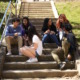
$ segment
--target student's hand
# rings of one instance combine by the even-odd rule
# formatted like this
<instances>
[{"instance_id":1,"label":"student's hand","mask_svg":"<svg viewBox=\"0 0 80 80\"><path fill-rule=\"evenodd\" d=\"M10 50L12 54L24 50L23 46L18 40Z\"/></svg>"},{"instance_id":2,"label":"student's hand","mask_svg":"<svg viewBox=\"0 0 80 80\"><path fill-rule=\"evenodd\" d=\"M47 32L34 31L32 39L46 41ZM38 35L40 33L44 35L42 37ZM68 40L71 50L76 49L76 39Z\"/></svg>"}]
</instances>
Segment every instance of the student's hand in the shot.
<instances>
[{"instance_id":1,"label":"student's hand","mask_svg":"<svg viewBox=\"0 0 80 80\"><path fill-rule=\"evenodd\" d=\"M44 34L50 33L50 32L49 28L48 30L46 30Z\"/></svg>"},{"instance_id":2,"label":"student's hand","mask_svg":"<svg viewBox=\"0 0 80 80\"><path fill-rule=\"evenodd\" d=\"M53 31L51 31L50 34L55 34L55 32Z\"/></svg>"},{"instance_id":3,"label":"student's hand","mask_svg":"<svg viewBox=\"0 0 80 80\"><path fill-rule=\"evenodd\" d=\"M72 57L69 53L67 57L69 61L70 60L71 60Z\"/></svg>"},{"instance_id":4,"label":"student's hand","mask_svg":"<svg viewBox=\"0 0 80 80\"><path fill-rule=\"evenodd\" d=\"M18 36L18 33L14 33L14 36Z\"/></svg>"}]
</instances>

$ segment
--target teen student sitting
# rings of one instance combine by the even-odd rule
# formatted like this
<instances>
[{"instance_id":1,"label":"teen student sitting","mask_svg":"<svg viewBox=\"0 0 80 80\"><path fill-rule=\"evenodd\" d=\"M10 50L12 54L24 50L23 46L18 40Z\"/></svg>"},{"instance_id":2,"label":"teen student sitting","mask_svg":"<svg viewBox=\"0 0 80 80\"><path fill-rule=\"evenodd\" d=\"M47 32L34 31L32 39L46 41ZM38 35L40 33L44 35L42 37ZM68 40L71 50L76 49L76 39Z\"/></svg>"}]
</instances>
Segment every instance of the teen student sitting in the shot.
<instances>
[{"instance_id":1,"label":"teen student sitting","mask_svg":"<svg viewBox=\"0 0 80 80\"><path fill-rule=\"evenodd\" d=\"M55 26L51 20L50 18L45 18L42 29L42 33L43 35L42 42L44 46L44 43L54 43L55 42L59 47L60 45L60 44L56 36L57 31Z\"/></svg>"},{"instance_id":2,"label":"teen student sitting","mask_svg":"<svg viewBox=\"0 0 80 80\"><path fill-rule=\"evenodd\" d=\"M65 62L72 60L74 60L74 55L76 54L74 54L76 50L76 39L73 33L69 31L71 30L70 25L66 24L63 26L65 26L64 31L65 31L65 35L63 39L62 40L62 49L58 49L54 51L51 52L53 57L55 61L57 61L58 64L60 69L64 69L65 65L66 64L63 64L61 60L62 58L65 59Z\"/></svg>"},{"instance_id":3,"label":"teen student sitting","mask_svg":"<svg viewBox=\"0 0 80 80\"><path fill-rule=\"evenodd\" d=\"M13 18L12 23L12 25L9 25L7 28L5 36L7 47L8 51L7 55L11 55L12 54L11 51L11 44L17 44L18 42L18 48L19 50L22 46L22 31L20 26L19 25L20 20L17 18ZM20 51L19 54L20 56Z\"/></svg>"},{"instance_id":4,"label":"teen student sitting","mask_svg":"<svg viewBox=\"0 0 80 80\"><path fill-rule=\"evenodd\" d=\"M67 19L65 15L66 14L60 14L58 19L56 23L56 26L59 33L59 38L61 42L64 34L64 24L68 24L70 27L70 32L72 28L72 27L70 23Z\"/></svg>"},{"instance_id":5,"label":"teen student sitting","mask_svg":"<svg viewBox=\"0 0 80 80\"><path fill-rule=\"evenodd\" d=\"M28 36L27 38L28 34L28 30L29 26L33 26L32 25L30 22L28 17L23 17L22 22L21 26L20 24L22 31L23 43L23 45L29 45L28 42Z\"/></svg>"},{"instance_id":6,"label":"teen student sitting","mask_svg":"<svg viewBox=\"0 0 80 80\"><path fill-rule=\"evenodd\" d=\"M30 27L28 29L28 38L30 42L31 40L32 44L31 46L25 46L21 48L20 47L20 52L27 57L29 57L29 61L28 59L27 62L38 62L37 56L40 56L42 53L42 48L43 50L42 43L41 39L34 26Z\"/></svg>"}]
</instances>

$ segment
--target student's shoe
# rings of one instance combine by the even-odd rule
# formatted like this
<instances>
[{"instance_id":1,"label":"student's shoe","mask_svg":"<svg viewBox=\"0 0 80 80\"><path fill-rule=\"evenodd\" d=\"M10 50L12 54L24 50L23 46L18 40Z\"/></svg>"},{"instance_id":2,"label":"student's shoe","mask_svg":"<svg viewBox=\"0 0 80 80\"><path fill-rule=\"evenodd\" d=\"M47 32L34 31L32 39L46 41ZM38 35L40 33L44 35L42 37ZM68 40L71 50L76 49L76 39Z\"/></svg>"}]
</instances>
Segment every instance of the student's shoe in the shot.
<instances>
[{"instance_id":1,"label":"student's shoe","mask_svg":"<svg viewBox=\"0 0 80 80\"><path fill-rule=\"evenodd\" d=\"M66 63L69 62L69 61L66 57L65 60Z\"/></svg>"},{"instance_id":2,"label":"student's shoe","mask_svg":"<svg viewBox=\"0 0 80 80\"><path fill-rule=\"evenodd\" d=\"M31 62L31 58L30 58L25 62Z\"/></svg>"},{"instance_id":3,"label":"student's shoe","mask_svg":"<svg viewBox=\"0 0 80 80\"><path fill-rule=\"evenodd\" d=\"M63 70L65 66L65 63L60 63L59 66L60 69Z\"/></svg>"},{"instance_id":4,"label":"student's shoe","mask_svg":"<svg viewBox=\"0 0 80 80\"><path fill-rule=\"evenodd\" d=\"M13 53L9 52L5 55L11 55Z\"/></svg>"},{"instance_id":5,"label":"student's shoe","mask_svg":"<svg viewBox=\"0 0 80 80\"><path fill-rule=\"evenodd\" d=\"M34 62L38 62L38 59L36 58L30 58L30 59L25 62L27 62L31 63Z\"/></svg>"}]
</instances>

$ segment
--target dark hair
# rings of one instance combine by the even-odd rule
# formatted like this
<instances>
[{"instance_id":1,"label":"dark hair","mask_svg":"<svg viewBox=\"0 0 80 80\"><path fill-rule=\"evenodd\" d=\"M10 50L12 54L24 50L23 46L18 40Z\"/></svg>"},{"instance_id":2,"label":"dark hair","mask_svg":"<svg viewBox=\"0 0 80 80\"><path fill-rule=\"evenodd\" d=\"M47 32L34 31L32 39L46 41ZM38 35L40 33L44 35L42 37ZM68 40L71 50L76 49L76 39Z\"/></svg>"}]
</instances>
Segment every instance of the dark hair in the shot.
<instances>
[{"instance_id":1,"label":"dark hair","mask_svg":"<svg viewBox=\"0 0 80 80\"><path fill-rule=\"evenodd\" d=\"M44 20L43 27L49 28L48 27L48 23L51 18L45 18ZM51 27L54 26L55 26L53 22L52 21Z\"/></svg>"},{"instance_id":2,"label":"dark hair","mask_svg":"<svg viewBox=\"0 0 80 80\"><path fill-rule=\"evenodd\" d=\"M13 18L12 20L12 24L14 22L20 22L20 19L18 18Z\"/></svg>"},{"instance_id":3,"label":"dark hair","mask_svg":"<svg viewBox=\"0 0 80 80\"><path fill-rule=\"evenodd\" d=\"M28 36L30 41L32 41L32 39L33 35L37 35L41 41L41 38L39 34L37 32L35 26L29 26L28 29Z\"/></svg>"},{"instance_id":4,"label":"dark hair","mask_svg":"<svg viewBox=\"0 0 80 80\"><path fill-rule=\"evenodd\" d=\"M49 18L45 18L44 20L43 27L48 27L48 24Z\"/></svg>"},{"instance_id":5,"label":"dark hair","mask_svg":"<svg viewBox=\"0 0 80 80\"><path fill-rule=\"evenodd\" d=\"M67 23L68 24L64 24L64 26L65 30L69 32L70 30L71 32L72 28L71 24Z\"/></svg>"},{"instance_id":6,"label":"dark hair","mask_svg":"<svg viewBox=\"0 0 80 80\"><path fill-rule=\"evenodd\" d=\"M29 18L27 17L23 17L22 21L22 25L24 29L25 27L24 23L23 25L23 20L26 19L27 21L27 26L29 26Z\"/></svg>"}]
</instances>

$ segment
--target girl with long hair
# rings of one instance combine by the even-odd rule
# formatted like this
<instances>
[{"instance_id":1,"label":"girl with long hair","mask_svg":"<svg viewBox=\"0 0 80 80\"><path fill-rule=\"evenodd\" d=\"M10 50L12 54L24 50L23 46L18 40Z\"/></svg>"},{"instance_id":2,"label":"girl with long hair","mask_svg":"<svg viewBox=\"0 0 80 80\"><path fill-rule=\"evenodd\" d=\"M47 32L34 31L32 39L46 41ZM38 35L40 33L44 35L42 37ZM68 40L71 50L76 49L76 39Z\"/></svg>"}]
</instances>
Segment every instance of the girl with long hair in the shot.
<instances>
[{"instance_id":1,"label":"girl with long hair","mask_svg":"<svg viewBox=\"0 0 80 80\"><path fill-rule=\"evenodd\" d=\"M55 42L59 47L60 45L60 44L56 36L57 31L55 25L53 23L50 18L45 18L42 29L43 36L42 40L43 46L45 42L46 43L54 43Z\"/></svg>"},{"instance_id":2,"label":"girl with long hair","mask_svg":"<svg viewBox=\"0 0 80 80\"><path fill-rule=\"evenodd\" d=\"M37 62L38 61L37 56L41 55L42 53L42 48L43 50L41 38L37 32L34 26L31 27L29 27L28 30L28 37L30 42L31 40L32 44L32 45L28 47L29 46L25 46L21 48L20 47L20 52L24 55L28 57L29 57L29 61L28 59L27 62Z\"/></svg>"},{"instance_id":3,"label":"girl with long hair","mask_svg":"<svg viewBox=\"0 0 80 80\"><path fill-rule=\"evenodd\" d=\"M21 26L22 30L23 41L23 45L27 45L27 41L28 41L27 37L28 33L28 27L33 25L31 24L28 17L23 17Z\"/></svg>"},{"instance_id":4,"label":"girl with long hair","mask_svg":"<svg viewBox=\"0 0 80 80\"><path fill-rule=\"evenodd\" d=\"M65 14L60 14L58 19L56 23L56 26L59 33L59 38L61 42L63 37L64 31L64 25L66 24L70 25L70 32L72 28L72 26L66 17Z\"/></svg>"}]
</instances>

